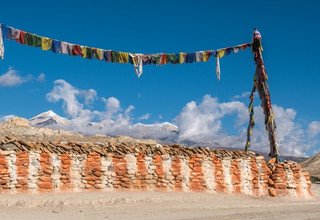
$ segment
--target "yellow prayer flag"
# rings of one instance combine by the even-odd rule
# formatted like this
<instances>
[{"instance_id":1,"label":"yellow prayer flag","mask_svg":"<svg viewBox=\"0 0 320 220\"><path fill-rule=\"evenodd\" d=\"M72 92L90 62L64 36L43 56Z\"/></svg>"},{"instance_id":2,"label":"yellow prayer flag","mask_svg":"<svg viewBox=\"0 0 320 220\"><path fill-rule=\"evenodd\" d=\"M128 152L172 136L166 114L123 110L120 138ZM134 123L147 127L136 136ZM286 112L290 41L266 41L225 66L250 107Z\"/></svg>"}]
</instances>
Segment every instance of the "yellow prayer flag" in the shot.
<instances>
[{"instance_id":1,"label":"yellow prayer flag","mask_svg":"<svg viewBox=\"0 0 320 220\"><path fill-rule=\"evenodd\" d=\"M225 50L223 49L221 50L217 50L217 56L218 58L222 58L225 54Z\"/></svg>"},{"instance_id":2,"label":"yellow prayer flag","mask_svg":"<svg viewBox=\"0 0 320 220\"><path fill-rule=\"evenodd\" d=\"M87 47L85 46L81 46L82 53L82 57L85 58L87 57Z\"/></svg>"},{"instance_id":3,"label":"yellow prayer flag","mask_svg":"<svg viewBox=\"0 0 320 220\"><path fill-rule=\"evenodd\" d=\"M185 53L181 52L180 51L180 55L179 60L180 64L183 63L185 63L186 55Z\"/></svg>"},{"instance_id":4,"label":"yellow prayer flag","mask_svg":"<svg viewBox=\"0 0 320 220\"><path fill-rule=\"evenodd\" d=\"M101 49L96 49L96 53L97 57L99 60L103 60L103 50Z\"/></svg>"},{"instance_id":5,"label":"yellow prayer flag","mask_svg":"<svg viewBox=\"0 0 320 220\"><path fill-rule=\"evenodd\" d=\"M203 57L203 61L206 62L209 60L211 53L207 51L203 51L205 52L202 52Z\"/></svg>"},{"instance_id":6,"label":"yellow prayer flag","mask_svg":"<svg viewBox=\"0 0 320 220\"><path fill-rule=\"evenodd\" d=\"M41 37L41 49L44 50L49 50L51 47L52 43L52 39L47 38L45 37Z\"/></svg>"},{"instance_id":7,"label":"yellow prayer flag","mask_svg":"<svg viewBox=\"0 0 320 220\"><path fill-rule=\"evenodd\" d=\"M129 53L123 52L119 52L119 63L128 63L129 57Z\"/></svg>"}]
</instances>

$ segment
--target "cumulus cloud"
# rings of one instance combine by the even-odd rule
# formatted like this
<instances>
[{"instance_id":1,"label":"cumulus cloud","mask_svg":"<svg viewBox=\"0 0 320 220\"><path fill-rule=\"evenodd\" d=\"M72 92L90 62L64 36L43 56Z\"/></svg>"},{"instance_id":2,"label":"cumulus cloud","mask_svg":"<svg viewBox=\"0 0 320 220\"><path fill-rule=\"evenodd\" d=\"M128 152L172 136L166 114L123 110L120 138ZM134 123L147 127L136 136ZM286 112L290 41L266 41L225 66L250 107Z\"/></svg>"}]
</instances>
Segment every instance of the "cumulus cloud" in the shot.
<instances>
[{"instance_id":1,"label":"cumulus cloud","mask_svg":"<svg viewBox=\"0 0 320 220\"><path fill-rule=\"evenodd\" d=\"M286 109L282 107L277 105L273 105L273 108L277 125L276 135L280 150L280 154L285 155L293 155L302 156L312 147L311 140L306 138L306 133L302 126L296 119L297 112L291 108ZM267 135L265 128L264 121L264 116L263 111L261 107L255 107L255 119L256 125L253 132L253 138L252 145L257 149L261 151L265 151L270 148Z\"/></svg>"},{"instance_id":2,"label":"cumulus cloud","mask_svg":"<svg viewBox=\"0 0 320 220\"><path fill-rule=\"evenodd\" d=\"M312 121L309 126L308 129L308 133L311 137L315 137L320 134L320 121Z\"/></svg>"},{"instance_id":3,"label":"cumulus cloud","mask_svg":"<svg viewBox=\"0 0 320 220\"><path fill-rule=\"evenodd\" d=\"M250 96L250 92L246 91L247 92L243 92L242 94L234 96L233 98L235 99L239 99L248 98Z\"/></svg>"},{"instance_id":4,"label":"cumulus cloud","mask_svg":"<svg viewBox=\"0 0 320 220\"><path fill-rule=\"evenodd\" d=\"M117 112L120 108L120 101L114 97L110 97L106 99L104 99L105 103L106 109L110 110L108 111Z\"/></svg>"},{"instance_id":5,"label":"cumulus cloud","mask_svg":"<svg viewBox=\"0 0 320 220\"><path fill-rule=\"evenodd\" d=\"M143 115L138 118L138 120L148 120L150 118L151 114L147 113Z\"/></svg>"},{"instance_id":6,"label":"cumulus cloud","mask_svg":"<svg viewBox=\"0 0 320 220\"><path fill-rule=\"evenodd\" d=\"M11 68L9 68L7 72L6 72L2 75L0 75L0 86L8 87L12 86L16 86L26 82L29 80L29 76L25 77L20 76L17 71Z\"/></svg>"},{"instance_id":7,"label":"cumulus cloud","mask_svg":"<svg viewBox=\"0 0 320 220\"><path fill-rule=\"evenodd\" d=\"M116 97L98 98L95 89L84 90L76 88L64 80L60 79L55 81L52 91L46 95L48 102L62 102L62 106L66 114L71 122L64 126L63 129L89 134L123 135L126 135L138 138L155 138L165 140L173 140L174 133L163 130L161 124L153 126L136 123L134 123L135 119L131 117L134 108L133 104L126 107L122 107L120 102ZM101 101L105 108L101 111L91 110L92 105L95 101ZM145 114L142 118L147 119L151 114Z\"/></svg>"},{"instance_id":8,"label":"cumulus cloud","mask_svg":"<svg viewBox=\"0 0 320 220\"><path fill-rule=\"evenodd\" d=\"M179 128L179 135L178 140L183 143L189 143L238 148L243 148L245 144L248 119L247 107L244 103L236 101L228 102L219 102L217 98L206 95L200 103L192 101L187 103L175 120ZM317 148L318 143L314 137L320 133L320 122L312 122L309 126L308 130L304 129L303 125L298 122L296 118L297 112L290 108L286 109L277 105L273 106L277 124L277 128L276 132L278 143L280 147L280 153L283 155L291 155L302 156L311 150ZM266 130L264 123L264 115L261 107L259 106L254 108L255 112L255 120L256 124L254 128L251 144L253 150L264 152L268 152L270 148ZM231 116L235 116L234 125L237 129L238 133L231 135L225 131L222 120Z\"/></svg>"},{"instance_id":9,"label":"cumulus cloud","mask_svg":"<svg viewBox=\"0 0 320 220\"><path fill-rule=\"evenodd\" d=\"M36 79L38 82L42 82L46 81L46 77L44 73L40 73Z\"/></svg>"},{"instance_id":10,"label":"cumulus cloud","mask_svg":"<svg viewBox=\"0 0 320 220\"><path fill-rule=\"evenodd\" d=\"M152 126L134 122L141 120L146 120L150 118L151 114L147 113L135 119L133 115L134 106L122 107L120 102L116 97L99 98L94 89L84 90L76 88L64 80L55 80L53 90L47 94L48 101L53 102L61 101L64 110L72 121L64 129L81 132L87 134L126 135L138 138L154 138L162 140L176 142L191 145L219 146L233 148L244 148L246 137L246 131L248 123L248 115L247 104L239 101L221 102L215 97L206 94L200 102L191 101L185 105L177 116L173 119L173 123L178 126L178 132L171 132L163 129L161 122ZM320 133L320 122L317 121L311 122L307 129L296 118L298 113L293 109L274 105L273 107L277 124L277 130L276 132L281 155L290 155L303 156L307 152L311 152L315 150L319 144L317 138ZM252 150L265 152L269 152L269 144L267 134L265 129L263 112L261 106L254 107L256 127L254 127L252 139ZM101 101L105 108L101 111L91 110L91 105L96 101ZM222 122L227 119L232 121L231 125L227 126ZM230 126L235 128L236 132L230 133Z\"/></svg>"},{"instance_id":11,"label":"cumulus cloud","mask_svg":"<svg viewBox=\"0 0 320 220\"><path fill-rule=\"evenodd\" d=\"M82 104L78 101L78 97L81 93L81 90L79 90L71 85L65 81L61 79L55 81L53 90L49 93L47 95L47 100L50 102L57 102L61 100L63 103L63 108L67 115L73 118L80 116L82 112L83 108L83 104Z\"/></svg>"},{"instance_id":12,"label":"cumulus cloud","mask_svg":"<svg viewBox=\"0 0 320 220\"><path fill-rule=\"evenodd\" d=\"M175 120L179 128L179 134L178 141L184 143L189 143L228 147L240 147L244 145L244 139L239 136L234 136L226 134L223 130L222 119L227 116L236 116L235 124L239 126L243 125L246 120L247 122L247 109L245 104L237 101L220 103L217 98L205 95L201 103L197 103L193 101L187 103Z\"/></svg>"},{"instance_id":13,"label":"cumulus cloud","mask_svg":"<svg viewBox=\"0 0 320 220\"><path fill-rule=\"evenodd\" d=\"M7 87L11 87L20 85L31 81L44 82L45 80L45 75L44 73L40 73L38 77L34 77L32 74L28 74L23 76L18 73L18 71L10 67L4 74L0 75L0 86Z\"/></svg>"},{"instance_id":14,"label":"cumulus cloud","mask_svg":"<svg viewBox=\"0 0 320 220\"><path fill-rule=\"evenodd\" d=\"M92 104L97 97L97 93L94 89L90 89L88 90L79 90L79 96L84 98L84 103L85 105L89 105Z\"/></svg>"}]
</instances>

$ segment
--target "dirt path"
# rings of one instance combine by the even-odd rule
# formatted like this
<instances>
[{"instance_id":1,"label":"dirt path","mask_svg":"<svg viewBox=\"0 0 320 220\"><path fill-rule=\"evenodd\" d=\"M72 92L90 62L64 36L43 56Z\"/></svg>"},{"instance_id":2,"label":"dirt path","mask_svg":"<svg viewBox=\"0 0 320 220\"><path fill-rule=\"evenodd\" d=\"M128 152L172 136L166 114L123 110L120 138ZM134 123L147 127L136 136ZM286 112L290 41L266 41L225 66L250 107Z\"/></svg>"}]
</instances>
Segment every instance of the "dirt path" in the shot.
<instances>
[{"instance_id":1,"label":"dirt path","mask_svg":"<svg viewBox=\"0 0 320 220\"><path fill-rule=\"evenodd\" d=\"M285 220L302 219L320 219L320 185L313 186L313 190L316 194L315 198L302 200L300 199L276 198L253 198L241 196L219 194L197 193L184 193L136 192L100 192L63 193L55 194L51 193L43 194L20 194L16 195L0 194L0 216L1 220L8 219L21 219L28 220L43 219L47 220L54 219L73 219L77 220L84 219L128 219L132 220L139 219L218 219L222 220L227 219L277 219Z\"/></svg>"}]
</instances>

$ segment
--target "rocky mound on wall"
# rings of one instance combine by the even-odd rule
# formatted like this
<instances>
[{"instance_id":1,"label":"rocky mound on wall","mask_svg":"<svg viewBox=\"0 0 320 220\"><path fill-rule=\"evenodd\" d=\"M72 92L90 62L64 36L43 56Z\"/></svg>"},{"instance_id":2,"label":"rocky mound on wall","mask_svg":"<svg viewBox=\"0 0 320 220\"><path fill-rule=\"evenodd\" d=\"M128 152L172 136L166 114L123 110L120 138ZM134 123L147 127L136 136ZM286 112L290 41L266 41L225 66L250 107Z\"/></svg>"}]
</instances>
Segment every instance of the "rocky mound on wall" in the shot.
<instances>
[{"instance_id":1,"label":"rocky mound on wall","mask_svg":"<svg viewBox=\"0 0 320 220\"><path fill-rule=\"evenodd\" d=\"M246 152L237 150L212 149L204 147L186 147L174 144L162 145L154 140L140 140L127 137L111 137L99 135L93 136L85 136L64 131L30 127L21 120L11 120L10 122L0 123L0 191L9 193L53 191L109 190L149 190L172 191L199 191L233 193L255 196L278 196L285 195L309 197L311 184L309 174L302 171L300 165L294 162L286 162L274 165L267 164L263 157L253 152Z\"/></svg>"}]
</instances>

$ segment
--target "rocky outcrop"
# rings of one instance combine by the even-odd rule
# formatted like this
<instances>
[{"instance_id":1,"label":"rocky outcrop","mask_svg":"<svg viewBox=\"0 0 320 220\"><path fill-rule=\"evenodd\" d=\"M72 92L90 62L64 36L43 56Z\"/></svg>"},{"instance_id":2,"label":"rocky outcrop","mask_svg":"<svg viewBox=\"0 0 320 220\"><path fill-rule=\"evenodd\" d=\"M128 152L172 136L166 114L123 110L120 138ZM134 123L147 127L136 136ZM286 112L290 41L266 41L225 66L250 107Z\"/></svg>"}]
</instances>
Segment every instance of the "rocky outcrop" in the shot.
<instances>
[{"instance_id":1,"label":"rocky outcrop","mask_svg":"<svg viewBox=\"0 0 320 220\"><path fill-rule=\"evenodd\" d=\"M311 176L313 182L318 183L319 185L320 181L320 153L318 153L314 155L306 160L301 163L303 164L301 164L304 170L309 172Z\"/></svg>"}]
</instances>

